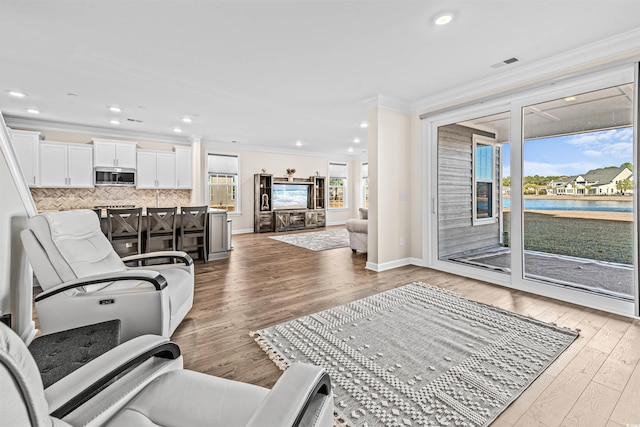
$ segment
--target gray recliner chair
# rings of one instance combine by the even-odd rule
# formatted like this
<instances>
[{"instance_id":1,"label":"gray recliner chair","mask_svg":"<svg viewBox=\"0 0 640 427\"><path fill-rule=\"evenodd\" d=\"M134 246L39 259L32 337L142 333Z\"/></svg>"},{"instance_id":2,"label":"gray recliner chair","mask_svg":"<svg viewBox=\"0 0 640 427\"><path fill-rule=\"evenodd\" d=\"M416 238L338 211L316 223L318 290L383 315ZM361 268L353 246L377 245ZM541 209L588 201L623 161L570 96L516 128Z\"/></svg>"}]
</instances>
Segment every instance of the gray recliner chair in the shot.
<instances>
[{"instance_id":1,"label":"gray recliner chair","mask_svg":"<svg viewBox=\"0 0 640 427\"><path fill-rule=\"evenodd\" d=\"M182 359L178 346L163 337L147 335L135 338L103 354L45 389L35 362L25 345L15 333L4 324L0 324L0 421L3 426L66 427L119 427L177 427L181 426L198 427L331 427L333 423L333 399L329 377L321 367L299 363L293 365L286 370L271 390L182 369Z\"/></svg>"},{"instance_id":2,"label":"gray recliner chair","mask_svg":"<svg viewBox=\"0 0 640 427\"><path fill-rule=\"evenodd\" d=\"M193 305L194 281L193 261L186 253L177 251L165 251L130 256L121 259L101 230L98 216L91 210L74 210L39 214L28 220L28 228L21 232L21 238L30 263L43 292L36 296L35 305L43 335L120 318L122 342L142 334L154 334L170 337ZM126 261L142 262L146 260L172 258L177 263L147 267L126 267Z\"/></svg>"}]
</instances>

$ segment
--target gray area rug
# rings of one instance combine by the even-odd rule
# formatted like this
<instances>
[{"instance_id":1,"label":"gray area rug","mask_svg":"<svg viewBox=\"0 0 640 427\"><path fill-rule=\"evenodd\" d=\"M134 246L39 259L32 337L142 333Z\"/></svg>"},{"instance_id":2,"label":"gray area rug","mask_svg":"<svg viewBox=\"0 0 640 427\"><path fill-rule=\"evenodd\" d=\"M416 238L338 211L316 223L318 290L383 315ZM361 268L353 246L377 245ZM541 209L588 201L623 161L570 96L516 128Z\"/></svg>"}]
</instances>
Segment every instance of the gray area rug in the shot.
<instances>
[{"instance_id":1,"label":"gray area rug","mask_svg":"<svg viewBox=\"0 0 640 427\"><path fill-rule=\"evenodd\" d=\"M321 251L346 247L350 246L348 232L345 228L338 230L334 230L302 233L288 234L276 236L270 236L270 238L279 241L308 249L314 251Z\"/></svg>"},{"instance_id":2,"label":"gray area rug","mask_svg":"<svg viewBox=\"0 0 640 427\"><path fill-rule=\"evenodd\" d=\"M347 426L487 426L551 364L578 337L576 332L472 301L445 290L418 283L407 285L331 309L254 332L256 341L275 363L283 369L295 362L307 362L324 367L330 375L334 387L336 418Z\"/></svg>"},{"instance_id":3,"label":"gray area rug","mask_svg":"<svg viewBox=\"0 0 640 427\"><path fill-rule=\"evenodd\" d=\"M617 297L628 298L633 297L634 276L633 267L622 264L549 254L531 251L525 251L525 273L526 277L546 281L551 279L568 286L581 288L594 292L603 293ZM510 259L511 253L509 249L502 250L462 257L452 258L453 261L492 269L506 272L510 272Z\"/></svg>"}]
</instances>

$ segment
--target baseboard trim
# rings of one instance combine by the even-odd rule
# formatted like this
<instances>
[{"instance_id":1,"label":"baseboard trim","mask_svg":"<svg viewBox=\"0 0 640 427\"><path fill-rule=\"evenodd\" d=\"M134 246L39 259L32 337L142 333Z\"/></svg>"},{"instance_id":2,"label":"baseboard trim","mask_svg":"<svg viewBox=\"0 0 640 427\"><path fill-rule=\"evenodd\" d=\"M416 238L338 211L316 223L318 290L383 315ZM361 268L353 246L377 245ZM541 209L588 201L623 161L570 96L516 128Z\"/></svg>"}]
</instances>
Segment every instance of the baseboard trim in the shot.
<instances>
[{"instance_id":1,"label":"baseboard trim","mask_svg":"<svg viewBox=\"0 0 640 427\"><path fill-rule=\"evenodd\" d=\"M239 234L245 234L254 233L254 229L253 228L251 229L246 229L234 230L232 231L232 235Z\"/></svg>"},{"instance_id":2,"label":"baseboard trim","mask_svg":"<svg viewBox=\"0 0 640 427\"><path fill-rule=\"evenodd\" d=\"M421 267L427 267L427 266L421 258L416 258L410 257L412 258L409 258L411 266L412 265L413 265Z\"/></svg>"},{"instance_id":3,"label":"baseboard trim","mask_svg":"<svg viewBox=\"0 0 640 427\"><path fill-rule=\"evenodd\" d=\"M411 258L403 258L405 259L400 259L384 263L379 264L370 262L367 261L365 268L376 272L380 272L412 264Z\"/></svg>"},{"instance_id":4,"label":"baseboard trim","mask_svg":"<svg viewBox=\"0 0 640 427\"><path fill-rule=\"evenodd\" d=\"M335 221L333 222L327 222L326 225L329 226L345 225L346 223L346 221Z\"/></svg>"}]
</instances>

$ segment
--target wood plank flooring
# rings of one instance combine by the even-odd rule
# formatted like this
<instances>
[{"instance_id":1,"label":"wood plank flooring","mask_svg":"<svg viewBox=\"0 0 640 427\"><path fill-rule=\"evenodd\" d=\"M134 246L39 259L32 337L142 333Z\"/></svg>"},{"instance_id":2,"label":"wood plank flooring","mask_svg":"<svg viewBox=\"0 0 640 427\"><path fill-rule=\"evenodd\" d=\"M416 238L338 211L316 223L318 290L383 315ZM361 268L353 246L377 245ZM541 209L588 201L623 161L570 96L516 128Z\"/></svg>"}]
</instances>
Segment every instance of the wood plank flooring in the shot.
<instances>
[{"instance_id":1,"label":"wood plank flooring","mask_svg":"<svg viewBox=\"0 0 640 427\"><path fill-rule=\"evenodd\" d=\"M267 238L273 233L233 235L233 249L228 260L196 262L195 305L172 338L182 349L186 368L218 376L268 387L272 386L281 373L249 336L249 332L341 304L415 281L425 282L458 292L465 297L563 326L580 329L580 337L492 424L497 427L512 426L596 426L616 427L640 424L640 321L606 313L429 269L412 266L376 273L365 269L366 255L354 253L348 248L314 252Z\"/></svg>"},{"instance_id":2,"label":"wood plank flooring","mask_svg":"<svg viewBox=\"0 0 640 427\"><path fill-rule=\"evenodd\" d=\"M240 381L271 387L281 373L248 334L255 330L325 309L415 281L422 281L458 292L466 297L566 327L580 329L580 336L566 352L547 370L492 424L497 427L510 426L624 426L640 423L640 321L606 313L429 269L412 266L376 273L365 269L366 255L353 254L349 248L313 252L270 239L268 234L233 235L233 249L228 260L212 261L206 264L196 262L195 306L172 337L180 346L184 355L186 368Z\"/></svg>"}]
</instances>

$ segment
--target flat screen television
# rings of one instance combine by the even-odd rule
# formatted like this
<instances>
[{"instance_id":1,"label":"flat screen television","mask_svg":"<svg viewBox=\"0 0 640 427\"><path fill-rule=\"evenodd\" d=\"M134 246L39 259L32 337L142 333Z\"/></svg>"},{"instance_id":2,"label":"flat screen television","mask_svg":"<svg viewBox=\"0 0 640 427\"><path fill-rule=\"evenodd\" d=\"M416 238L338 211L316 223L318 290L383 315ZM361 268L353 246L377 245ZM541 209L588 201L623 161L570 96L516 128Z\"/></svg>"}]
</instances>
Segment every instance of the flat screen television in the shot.
<instances>
[{"instance_id":1,"label":"flat screen television","mask_svg":"<svg viewBox=\"0 0 640 427\"><path fill-rule=\"evenodd\" d=\"M273 184L272 193L272 207L274 210L295 209L307 209L308 195L310 189L310 185L292 184Z\"/></svg>"}]
</instances>

